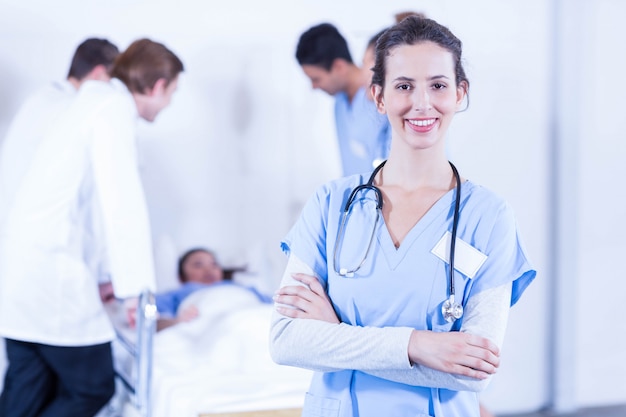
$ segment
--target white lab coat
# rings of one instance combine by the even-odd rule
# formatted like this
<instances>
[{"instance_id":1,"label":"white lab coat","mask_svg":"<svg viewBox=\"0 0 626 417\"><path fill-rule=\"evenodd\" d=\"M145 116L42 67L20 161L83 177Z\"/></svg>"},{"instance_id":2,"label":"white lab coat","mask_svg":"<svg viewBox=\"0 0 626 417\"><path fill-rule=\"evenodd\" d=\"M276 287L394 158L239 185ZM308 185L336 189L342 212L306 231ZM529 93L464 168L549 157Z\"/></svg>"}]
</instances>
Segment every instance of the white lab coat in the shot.
<instances>
[{"instance_id":1,"label":"white lab coat","mask_svg":"<svg viewBox=\"0 0 626 417\"><path fill-rule=\"evenodd\" d=\"M35 152L48 128L70 104L75 96L76 90L70 82L66 80L61 82L54 82L46 85L26 100L13 119L0 148L0 226L5 218L9 205L12 201L31 162Z\"/></svg>"},{"instance_id":2,"label":"white lab coat","mask_svg":"<svg viewBox=\"0 0 626 417\"><path fill-rule=\"evenodd\" d=\"M37 149L32 162L9 209L0 240L0 335L9 338L60 346L80 346L102 343L114 339L114 331L100 300L97 286L102 242L106 248L108 267L116 296L122 298L138 295L142 289L155 289L154 266L147 208L138 170L135 131L138 114L132 96L118 79L108 83L89 81L84 84L68 108L50 128Z\"/></svg>"}]
</instances>

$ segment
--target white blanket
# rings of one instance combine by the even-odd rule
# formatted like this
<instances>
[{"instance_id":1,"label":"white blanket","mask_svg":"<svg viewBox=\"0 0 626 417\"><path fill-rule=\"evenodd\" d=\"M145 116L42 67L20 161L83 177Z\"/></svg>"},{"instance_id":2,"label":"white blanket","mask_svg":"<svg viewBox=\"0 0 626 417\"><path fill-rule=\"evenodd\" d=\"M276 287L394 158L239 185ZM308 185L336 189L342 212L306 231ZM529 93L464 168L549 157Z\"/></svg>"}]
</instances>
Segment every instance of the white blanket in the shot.
<instances>
[{"instance_id":1,"label":"white blanket","mask_svg":"<svg viewBox=\"0 0 626 417\"><path fill-rule=\"evenodd\" d=\"M199 317L187 323L181 323L157 333L154 343L154 358L152 396L154 417L185 416L196 416L201 413L209 412L301 407L312 373L305 370L277 365L270 358L268 347L269 328L273 305L260 302L256 295L244 288L233 285L221 285L197 291L185 299L180 308L194 304L199 310Z\"/></svg>"}]
</instances>

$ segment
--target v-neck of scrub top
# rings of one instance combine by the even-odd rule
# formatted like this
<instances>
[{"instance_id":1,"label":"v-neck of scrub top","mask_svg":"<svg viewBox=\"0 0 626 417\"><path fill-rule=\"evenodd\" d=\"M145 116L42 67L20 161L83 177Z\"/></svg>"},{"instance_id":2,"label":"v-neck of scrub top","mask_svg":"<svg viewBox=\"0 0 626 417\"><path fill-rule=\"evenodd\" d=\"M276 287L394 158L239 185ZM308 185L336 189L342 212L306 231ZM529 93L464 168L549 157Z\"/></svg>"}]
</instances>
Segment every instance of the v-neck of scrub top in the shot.
<instances>
[{"instance_id":1,"label":"v-neck of scrub top","mask_svg":"<svg viewBox=\"0 0 626 417\"><path fill-rule=\"evenodd\" d=\"M414 243L433 223L438 217L450 211L451 207L455 200L456 192L456 188L453 188L440 197L417 222L409 231L402 241L398 249L394 244L387 226L384 216L381 215L382 220L379 224L377 234L377 240L391 270L395 269L404 257ZM468 181L462 183L463 188L466 188Z\"/></svg>"}]
</instances>

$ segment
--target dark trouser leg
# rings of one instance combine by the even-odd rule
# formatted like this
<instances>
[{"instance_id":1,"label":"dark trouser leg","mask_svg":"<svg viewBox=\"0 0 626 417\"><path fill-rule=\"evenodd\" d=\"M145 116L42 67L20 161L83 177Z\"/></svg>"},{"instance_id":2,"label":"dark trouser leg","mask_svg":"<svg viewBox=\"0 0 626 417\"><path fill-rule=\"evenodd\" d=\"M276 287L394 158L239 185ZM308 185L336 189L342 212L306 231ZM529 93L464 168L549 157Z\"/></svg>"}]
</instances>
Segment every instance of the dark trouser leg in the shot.
<instances>
[{"instance_id":1,"label":"dark trouser leg","mask_svg":"<svg viewBox=\"0 0 626 417\"><path fill-rule=\"evenodd\" d=\"M87 417L95 415L113 396L115 388L113 365L110 342L100 345L76 347L41 346L42 355L54 370L58 379L58 386L57 395L52 403L46 407L40 417L53 417L76 416Z\"/></svg>"},{"instance_id":2,"label":"dark trouser leg","mask_svg":"<svg viewBox=\"0 0 626 417\"><path fill-rule=\"evenodd\" d=\"M31 343L7 339L5 343L8 365L5 376L3 391L0 397L0 416L25 417L38 416L42 409L52 398L56 388L54 375L39 352L39 345Z\"/></svg>"}]
</instances>

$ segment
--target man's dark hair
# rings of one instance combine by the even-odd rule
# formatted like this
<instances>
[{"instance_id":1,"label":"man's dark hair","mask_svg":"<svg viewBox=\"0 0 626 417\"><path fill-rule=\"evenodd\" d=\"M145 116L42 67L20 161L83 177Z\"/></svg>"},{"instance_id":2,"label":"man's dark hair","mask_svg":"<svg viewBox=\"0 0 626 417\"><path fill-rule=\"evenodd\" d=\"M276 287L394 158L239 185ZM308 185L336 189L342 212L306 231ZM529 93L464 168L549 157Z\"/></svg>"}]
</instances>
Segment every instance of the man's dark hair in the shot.
<instances>
[{"instance_id":1,"label":"man's dark hair","mask_svg":"<svg viewBox=\"0 0 626 417\"><path fill-rule=\"evenodd\" d=\"M353 62L346 40L340 33L336 27L329 23L323 23L312 27L306 31L300 36L296 51L296 59L300 65L312 65L322 67L326 70L330 70L335 59L340 58L352 64Z\"/></svg>"},{"instance_id":2,"label":"man's dark hair","mask_svg":"<svg viewBox=\"0 0 626 417\"><path fill-rule=\"evenodd\" d=\"M85 77L98 65L103 65L108 71L112 66L115 59L120 53L117 47L106 39L90 38L81 43L77 48L74 54L70 67L67 78L74 78L80 81Z\"/></svg>"}]
</instances>

